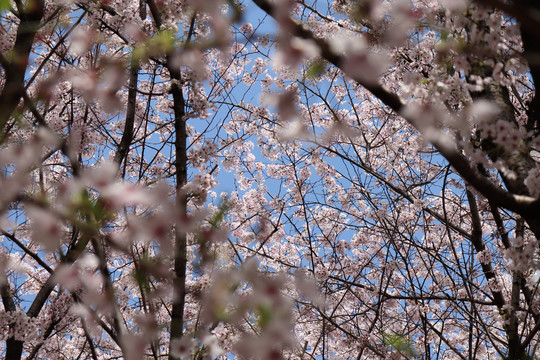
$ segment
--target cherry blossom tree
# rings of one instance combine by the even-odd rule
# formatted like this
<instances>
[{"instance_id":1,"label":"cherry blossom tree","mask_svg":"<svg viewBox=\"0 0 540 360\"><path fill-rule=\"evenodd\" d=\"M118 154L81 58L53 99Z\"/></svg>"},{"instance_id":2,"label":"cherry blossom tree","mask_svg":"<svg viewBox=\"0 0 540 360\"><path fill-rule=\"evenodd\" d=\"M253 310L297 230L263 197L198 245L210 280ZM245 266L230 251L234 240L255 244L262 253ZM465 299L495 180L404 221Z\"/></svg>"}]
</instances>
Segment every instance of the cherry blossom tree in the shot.
<instances>
[{"instance_id":1,"label":"cherry blossom tree","mask_svg":"<svg viewBox=\"0 0 540 360\"><path fill-rule=\"evenodd\" d=\"M227 1L119 0L108 1L0 0L0 161L2 165L0 283L3 308L0 312L1 353L8 359L114 359L194 359L217 358L304 359L493 358L524 359L537 358L540 323L540 267L538 249L540 237L540 122L537 96L540 7L531 1L468 0L339 0L332 2L280 0Z\"/></svg>"}]
</instances>

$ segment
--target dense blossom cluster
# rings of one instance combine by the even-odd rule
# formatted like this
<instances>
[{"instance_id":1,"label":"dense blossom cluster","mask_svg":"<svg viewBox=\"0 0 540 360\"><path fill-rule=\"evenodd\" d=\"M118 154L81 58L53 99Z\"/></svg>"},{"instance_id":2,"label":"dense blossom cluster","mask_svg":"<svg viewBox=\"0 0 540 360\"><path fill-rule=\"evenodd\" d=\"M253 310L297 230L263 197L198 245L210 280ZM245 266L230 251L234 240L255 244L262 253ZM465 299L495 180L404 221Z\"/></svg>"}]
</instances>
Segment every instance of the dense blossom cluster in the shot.
<instances>
[{"instance_id":1,"label":"dense blossom cluster","mask_svg":"<svg viewBox=\"0 0 540 360\"><path fill-rule=\"evenodd\" d=\"M27 341L33 341L40 340L40 334L38 330L40 329L40 324L38 318L29 318L21 309L16 311L5 311L0 313L0 327L2 335L2 340L4 341L11 337L15 338L16 340Z\"/></svg>"}]
</instances>

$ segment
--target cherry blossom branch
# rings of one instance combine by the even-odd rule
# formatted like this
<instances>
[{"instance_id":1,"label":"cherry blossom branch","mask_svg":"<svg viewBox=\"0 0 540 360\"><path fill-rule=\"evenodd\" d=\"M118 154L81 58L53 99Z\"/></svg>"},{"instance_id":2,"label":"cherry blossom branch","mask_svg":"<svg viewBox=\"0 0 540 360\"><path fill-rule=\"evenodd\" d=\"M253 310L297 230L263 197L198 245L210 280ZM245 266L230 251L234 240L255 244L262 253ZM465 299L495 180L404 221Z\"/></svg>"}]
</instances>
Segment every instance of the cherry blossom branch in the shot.
<instances>
[{"instance_id":1,"label":"cherry blossom branch","mask_svg":"<svg viewBox=\"0 0 540 360\"><path fill-rule=\"evenodd\" d=\"M429 319L428 319L423 315L421 315L421 317L424 321L425 325L426 323L432 331L437 334L438 337L458 356L463 360L467 360L460 350L455 347L453 343L444 336L442 332L437 329L431 322Z\"/></svg>"},{"instance_id":2,"label":"cherry blossom branch","mask_svg":"<svg viewBox=\"0 0 540 360\"><path fill-rule=\"evenodd\" d=\"M45 263L36 253L32 251L11 233L9 233L3 229L0 229L0 233L4 236L8 238L13 242L27 254L35 260L38 264L44 268L47 272L52 273L53 271L48 264Z\"/></svg>"},{"instance_id":3,"label":"cherry blossom branch","mask_svg":"<svg viewBox=\"0 0 540 360\"><path fill-rule=\"evenodd\" d=\"M522 351L524 351L530 344L534 338L538 333L540 330L540 322L537 322L533 328L529 333L525 339L521 344Z\"/></svg>"},{"instance_id":4,"label":"cherry blossom branch","mask_svg":"<svg viewBox=\"0 0 540 360\"><path fill-rule=\"evenodd\" d=\"M85 335L86 338L89 344L89 346L91 354L93 360L98 360L98 358L94 344L91 336L88 330L88 327L86 323L86 320L81 318L80 322L81 321Z\"/></svg>"},{"instance_id":5,"label":"cherry blossom branch","mask_svg":"<svg viewBox=\"0 0 540 360\"><path fill-rule=\"evenodd\" d=\"M478 3L487 6L499 9L518 20L524 28L533 33L537 33L538 29L540 26L540 10L530 4L523 3L522 1L506 2L499 0L474 0Z\"/></svg>"},{"instance_id":6,"label":"cherry blossom branch","mask_svg":"<svg viewBox=\"0 0 540 360\"><path fill-rule=\"evenodd\" d=\"M98 258L99 262L98 266L104 281L106 295L113 310L113 325L117 335L120 339L119 345L121 348L123 353L125 354L123 338L126 333L123 317L118 306L117 299L114 294L114 288L110 273L108 268L106 255L100 240L95 237L91 237L91 242L95 253Z\"/></svg>"},{"instance_id":7,"label":"cherry blossom branch","mask_svg":"<svg viewBox=\"0 0 540 360\"><path fill-rule=\"evenodd\" d=\"M182 189L187 182L187 136L185 106L185 102L182 87L183 85L180 71L172 63L170 53L166 58L165 66L169 72L171 80L171 86L170 91L173 97L173 106L175 137L175 152L176 158L174 163L176 171L176 202L180 213L186 213L187 209L187 198ZM174 352L170 350L174 344L174 340L179 339L183 336L184 318L184 311L186 291L187 244L187 235L179 222L177 222L175 231L174 258L173 301L172 300L171 322L169 350L169 359L175 359ZM150 11L158 29L162 27L162 20L160 12L154 0L147 0ZM188 42L192 35L193 26L190 26L190 30L188 34Z\"/></svg>"},{"instance_id":8,"label":"cherry blossom branch","mask_svg":"<svg viewBox=\"0 0 540 360\"><path fill-rule=\"evenodd\" d=\"M399 295L388 293L383 293L384 297L389 299L406 300L439 300L456 301L474 303L480 305L495 305L495 301L490 301L478 299L469 298L453 296L448 296L426 295L421 294L405 295ZM370 291L375 291L376 288L352 281L347 280L337 276L329 275L329 279L330 278L343 283L356 287Z\"/></svg>"},{"instance_id":9,"label":"cherry blossom branch","mask_svg":"<svg viewBox=\"0 0 540 360\"><path fill-rule=\"evenodd\" d=\"M41 340L32 350L26 359L26 360L30 360L34 358L37 354L45 342L49 337L52 333L55 327L61 320L61 318L57 319L59 320L53 320L48 326L44 332Z\"/></svg>"},{"instance_id":10,"label":"cherry blossom branch","mask_svg":"<svg viewBox=\"0 0 540 360\"><path fill-rule=\"evenodd\" d=\"M79 162L75 156L69 151L67 143L67 138L62 140L57 148L54 148L50 151L43 157L42 162L46 159L53 155L59 148L68 159L72 167L73 175L78 176L80 172L80 166ZM52 133L54 133L50 128L43 115L39 111L36 107L34 102L29 96L26 89L23 89L22 93L22 97L24 104L30 111L35 118L38 124ZM0 53L0 59L3 57Z\"/></svg>"},{"instance_id":11,"label":"cherry blossom branch","mask_svg":"<svg viewBox=\"0 0 540 360\"><path fill-rule=\"evenodd\" d=\"M329 322L333 326L338 329L351 338L357 340L358 342L358 337L343 327L339 324L331 317L325 314L325 312L318 307L315 307L315 308L319 314L324 320ZM369 349L379 356L384 357L385 354L370 344L366 344L365 347Z\"/></svg>"},{"instance_id":12,"label":"cherry blossom branch","mask_svg":"<svg viewBox=\"0 0 540 360\"><path fill-rule=\"evenodd\" d=\"M57 42L51 49L49 52L41 62L35 71L25 85L25 89L26 91L39 75L41 71L46 65L49 61L51 57L55 54L60 47L64 45L67 38L80 23L88 12L85 8L81 15L73 24L68 30Z\"/></svg>"},{"instance_id":13,"label":"cherry blossom branch","mask_svg":"<svg viewBox=\"0 0 540 360\"><path fill-rule=\"evenodd\" d=\"M469 203L469 207L471 212L472 234L471 241L477 253L480 253L486 250L485 246L482 239L482 229L478 209L474 195L471 192L467 190L467 198ZM481 266L487 281L493 280L496 281L496 277L493 269L490 262L486 263L481 261ZM500 291L492 290L493 295L495 303L499 309L502 309L505 303L503 295Z\"/></svg>"},{"instance_id":14,"label":"cherry blossom branch","mask_svg":"<svg viewBox=\"0 0 540 360\"><path fill-rule=\"evenodd\" d=\"M504 224L502 219L498 208L490 203L490 210L496 225L498 234L505 249L508 249L512 246L507 232L504 227ZM523 274L519 274L521 281L520 279L521 290L525 298L526 303L530 306L532 306L533 296L534 295L531 290L527 285L524 278ZM540 323L540 314L532 314L536 324Z\"/></svg>"},{"instance_id":15,"label":"cherry blossom branch","mask_svg":"<svg viewBox=\"0 0 540 360\"><path fill-rule=\"evenodd\" d=\"M0 131L4 133L9 119L18 105L24 89L24 79L28 63L29 57L39 25L44 13L44 0L30 0L25 6L21 5L19 12L20 23L18 27L14 46L13 46L11 59L6 63L0 64L4 67L5 73L5 81L4 86L0 94L0 124ZM3 133L1 141L5 140L7 134Z\"/></svg>"},{"instance_id":16,"label":"cherry blossom branch","mask_svg":"<svg viewBox=\"0 0 540 360\"><path fill-rule=\"evenodd\" d=\"M22 354L23 346L23 342L16 340L14 336L12 336L6 340L6 348L5 353L6 359L15 360L20 359ZM13 297L13 293L9 282L7 279L4 283L0 285L0 291L5 311L16 312L16 306Z\"/></svg>"},{"instance_id":17,"label":"cherry blossom branch","mask_svg":"<svg viewBox=\"0 0 540 360\"><path fill-rule=\"evenodd\" d=\"M359 162L327 146L319 144L324 149L341 158L362 169L389 187L393 191L401 196L412 204L415 204L415 199L409 194L404 190L395 185L389 181L370 167L365 164L361 161ZM458 233L462 236L467 239L471 239L471 234L460 227L454 224L449 222L440 214L426 206L422 206L422 210L429 214L442 223L447 223L450 228Z\"/></svg>"},{"instance_id":18,"label":"cherry blossom branch","mask_svg":"<svg viewBox=\"0 0 540 360\"><path fill-rule=\"evenodd\" d=\"M505 329L508 339L508 348L510 354L516 355L521 350L517 325L518 321L516 315L515 310L506 311L504 304L506 303L501 291L492 288L491 292L498 308L501 313L506 319L510 325L506 326ZM475 196L469 189L466 193L471 215L472 230L473 236L471 240L477 254L487 250L482 239L482 226ZM487 281L497 282L491 262L480 261L482 270ZM512 294L511 305L514 305L516 295L519 300L519 286L516 287L516 279L520 279L518 275L514 273L512 288Z\"/></svg>"},{"instance_id":19,"label":"cherry blossom branch","mask_svg":"<svg viewBox=\"0 0 540 360\"><path fill-rule=\"evenodd\" d=\"M486 178L470 165L470 161L457 150L455 146L442 132L438 137L430 136L429 140L439 152L457 171L466 181L485 197L497 205L525 215L533 215L540 212L540 200L527 196L513 194L495 185ZM345 57L335 52L326 40L316 36L312 32L290 18L286 20L276 18L276 7L266 0L253 0L261 9L277 20L286 21L292 35L315 42L320 50L321 57L342 70L356 82L365 88L387 106L406 120L421 133L425 130L416 118L407 113L407 106L397 95L381 85L367 81L355 74L347 74L343 66L346 62Z\"/></svg>"},{"instance_id":20,"label":"cherry blossom branch","mask_svg":"<svg viewBox=\"0 0 540 360\"><path fill-rule=\"evenodd\" d=\"M47 280L41 287L34 299L31 305L27 311L26 316L33 318L37 317L56 285L56 281L54 277L55 272L52 273ZM16 360L21 358L24 341L16 339L12 337L6 341L6 354L10 354L5 358L12 360ZM75 261L77 257L81 255L88 242L89 241L77 241L77 245L70 249L59 265L66 263L70 263ZM4 308L8 311L15 311L16 309L8 282L2 286L2 299L4 304Z\"/></svg>"},{"instance_id":21,"label":"cherry blossom branch","mask_svg":"<svg viewBox=\"0 0 540 360\"><path fill-rule=\"evenodd\" d=\"M531 77L536 89L540 86L540 60L539 56L540 52L540 44L538 34L538 27L535 27L534 31L528 28L522 28L522 38L524 50L523 53L524 58L529 62L529 65ZM540 92L535 91L534 96L528 104L527 115L528 117L526 127L527 131L533 131L537 136L540 132Z\"/></svg>"},{"instance_id":22,"label":"cherry blossom branch","mask_svg":"<svg viewBox=\"0 0 540 360\"><path fill-rule=\"evenodd\" d=\"M123 134L114 157L114 161L119 165L119 170L121 164L127 156L132 140L133 142L134 129L134 125L137 105L136 101L139 65L137 64L137 60L132 60L129 79L128 90L128 97L124 128Z\"/></svg>"}]
</instances>

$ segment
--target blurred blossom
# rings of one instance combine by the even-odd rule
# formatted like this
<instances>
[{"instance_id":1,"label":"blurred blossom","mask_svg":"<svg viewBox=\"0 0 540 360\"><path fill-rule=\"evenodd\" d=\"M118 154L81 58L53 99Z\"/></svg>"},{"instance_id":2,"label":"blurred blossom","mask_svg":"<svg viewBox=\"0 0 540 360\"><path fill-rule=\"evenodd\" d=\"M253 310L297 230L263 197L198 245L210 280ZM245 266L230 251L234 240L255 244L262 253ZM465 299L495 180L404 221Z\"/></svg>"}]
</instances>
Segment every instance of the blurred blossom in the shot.
<instances>
[{"instance_id":1,"label":"blurred blossom","mask_svg":"<svg viewBox=\"0 0 540 360\"><path fill-rule=\"evenodd\" d=\"M460 12L465 11L468 5L469 1L467 0L438 0L441 5L442 6L447 9L451 11Z\"/></svg>"},{"instance_id":2,"label":"blurred blossom","mask_svg":"<svg viewBox=\"0 0 540 360\"><path fill-rule=\"evenodd\" d=\"M55 270L54 279L58 284L70 291L74 291L78 289L81 285L80 275L79 270L76 265L61 265Z\"/></svg>"},{"instance_id":3,"label":"blurred blossom","mask_svg":"<svg viewBox=\"0 0 540 360\"><path fill-rule=\"evenodd\" d=\"M146 358L145 351L148 345L148 338L142 335L138 334L126 334L122 336L121 342L123 343L123 348L125 349L123 353L125 360L142 360Z\"/></svg>"},{"instance_id":4,"label":"blurred blossom","mask_svg":"<svg viewBox=\"0 0 540 360\"><path fill-rule=\"evenodd\" d=\"M209 351L211 357L217 357L221 356L225 354L224 350L219 346L219 342L217 338L214 334L206 334L201 337L201 341L203 345L207 347Z\"/></svg>"},{"instance_id":5,"label":"blurred blossom","mask_svg":"<svg viewBox=\"0 0 540 360\"><path fill-rule=\"evenodd\" d=\"M294 67L299 65L303 60L312 58L320 55L320 50L317 44L313 40L309 40L293 37L285 43L280 43L281 46L276 53L273 59L275 66L285 66Z\"/></svg>"},{"instance_id":6,"label":"blurred blossom","mask_svg":"<svg viewBox=\"0 0 540 360\"><path fill-rule=\"evenodd\" d=\"M52 214L49 209L45 209L35 206L27 206L26 211L27 215L31 222L32 234L32 241L37 244L43 247L45 250L52 251L56 250L64 241L64 227L58 217Z\"/></svg>"},{"instance_id":7,"label":"blurred blossom","mask_svg":"<svg viewBox=\"0 0 540 360\"><path fill-rule=\"evenodd\" d=\"M492 123L496 116L500 111L499 107L495 103L484 100L475 101L475 102L467 108L468 112L473 118L477 124L481 125L487 123Z\"/></svg>"},{"instance_id":8,"label":"blurred blossom","mask_svg":"<svg viewBox=\"0 0 540 360\"><path fill-rule=\"evenodd\" d=\"M108 210L118 210L127 205L141 205L150 203L152 199L149 193L135 184L123 182L117 182L102 188L101 195Z\"/></svg>"},{"instance_id":9,"label":"blurred blossom","mask_svg":"<svg viewBox=\"0 0 540 360\"><path fill-rule=\"evenodd\" d=\"M172 355L181 359L190 359L195 345L195 340L188 336L184 336L179 339L172 339L170 346L170 350Z\"/></svg>"},{"instance_id":10,"label":"blurred blossom","mask_svg":"<svg viewBox=\"0 0 540 360\"><path fill-rule=\"evenodd\" d=\"M84 181L88 186L95 187L100 190L109 186L115 181L116 175L118 171L118 166L116 163L109 161L103 161L96 166L92 168L86 170L83 176Z\"/></svg>"},{"instance_id":11,"label":"blurred blossom","mask_svg":"<svg viewBox=\"0 0 540 360\"><path fill-rule=\"evenodd\" d=\"M344 72L353 79L357 79L370 85L378 83L379 78L390 64L390 59L386 51L381 48L374 49L370 47L365 37L357 34L351 34L342 32L335 35L330 44L333 51L344 57L344 64L341 66Z\"/></svg>"},{"instance_id":12,"label":"blurred blossom","mask_svg":"<svg viewBox=\"0 0 540 360\"><path fill-rule=\"evenodd\" d=\"M319 307L324 307L324 298L317 284L316 280L306 275L305 271L295 271L295 282L296 288L299 294L309 300L315 305Z\"/></svg>"},{"instance_id":13,"label":"blurred blossom","mask_svg":"<svg viewBox=\"0 0 540 360\"><path fill-rule=\"evenodd\" d=\"M408 1L397 1L392 4L392 8L390 12L391 22L384 34L383 41L384 44L391 47L402 45L409 37L409 33L416 25L420 18L420 12L414 9Z\"/></svg>"},{"instance_id":14,"label":"blurred blossom","mask_svg":"<svg viewBox=\"0 0 540 360\"><path fill-rule=\"evenodd\" d=\"M91 48L94 44L97 39L97 34L93 30L89 28L77 27L73 32L71 36L71 43L69 49L70 54L73 56L81 56Z\"/></svg>"}]
</instances>

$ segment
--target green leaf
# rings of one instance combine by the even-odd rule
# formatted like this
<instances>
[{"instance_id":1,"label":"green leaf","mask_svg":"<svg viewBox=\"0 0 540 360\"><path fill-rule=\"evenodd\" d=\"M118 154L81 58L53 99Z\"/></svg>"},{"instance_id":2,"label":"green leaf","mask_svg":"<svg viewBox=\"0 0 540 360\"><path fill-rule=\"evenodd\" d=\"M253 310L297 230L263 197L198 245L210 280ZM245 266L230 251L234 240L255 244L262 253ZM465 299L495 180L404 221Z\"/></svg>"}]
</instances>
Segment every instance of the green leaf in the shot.
<instances>
[{"instance_id":1,"label":"green leaf","mask_svg":"<svg viewBox=\"0 0 540 360\"><path fill-rule=\"evenodd\" d=\"M383 336L383 342L388 346L396 350L403 355L409 357L413 357L417 355L414 348L406 336L401 334L393 333L384 333Z\"/></svg>"},{"instance_id":2,"label":"green leaf","mask_svg":"<svg viewBox=\"0 0 540 360\"><path fill-rule=\"evenodd\" d=\"M6 10L11 10L11 5L10 0L0 0L0 13L1 13Z\"/></svg>"},{"instance_id":3,"label":"green leaf","mask_svg":"<svg viewBox=\"0 0 540 360\"><path fill-rule=\"evenodd\" d=\"M95 200L91 198L89 192L83 189L73 200L73 204L75 211L77 211L82 220L90 226L97 228L103 225L104 222L113 218L115 213L107 209L105 202L100 199Z\"/></svg>"},{"instance_id":4,"label":"green leaf","mask_svg":"<svg viewBox=\"0 0 540 360\"><path fill-rule=\"evenodd\" d=\"M308 78L317 78L321 76L324 73L325 67L324 63L321 61L315 61L314 63L309 66L307 70L307 74L306 74Z\"/></svg>"},{"instance_id":5,"label":"green leaf","mask_svg":"<svg viewBox=\"0 0 540 360\"><path fill-rule=\"evenodd\" d=\"M212 312L215 320L219 322L220 321L224 321L224 322L228 320L228 315L225 304L215 304L212 309Z\"/></svg>"},{"instance_id":6,"label":"green leaf","mask_svg":"<svg viewBox=\"0 0 540 360\"><path fill-rule=\"evenodd\" d=\"M257 308L257 313L258 317L257 321L258 325L264 328L265 327L270 324L271 321L273 317L273 313L272 308L268 305L259 305Z\"/></svg>"},{"instance_id":7,"label":"green leaf","mask_svg":"<svg viewBox=\"0 0 540 360\"><path fill-rule=\"evenodd\" d=\"M146 53L147 53L145 48L144 45L139 45L135 47L132 52L132 62L135 64L142 60L146 57Z\"/></svg>"},{"instance_id":8,"label":"green leaf","mask_svg":"<svg viewBox=\"0 0 540 360\"><path fill-rule=\"evenodd\" d=\"M443 29L441 32L441 36L440 34L441 40L442 42L446 42L448 38L449 34L449 32L448 31Z\"/></svg>"},{"instance_id":9,"label":"green leaf","mask_svg":"<svg viewBox=\"0 0 540 360\"><path fill-rule=\"evenodd\" d=\"M144 60L150 57L154 56L158 56L172 52L174 50L176 39L173 32L166 30L160 31L155 34L136 46L133 50L132 55L132 62L136 63Z\"/></svg>"},{"instance_id":10,"label":"green leaf","mask_svg":"<svg viewBox=\"0 0 540 360\"><path fill-rule=\"evenodd\" d=\"M145 270L141 269L136 269L138 270L135 270L133 275L138 284L141 291L141 292L146 293L148 292L147 278L147 274Z\"/></svg>"},{"instance_id":11,"label":"green leaf","mask_svg":"<svg viewBox=\"0 0 540 360\"><path fill-rule=\"evenodd\" d=\"M218 228L223 221L229 209L229 207L227 203L227 199L225 199L221 202L220 206L219 211L215 213L211 219L210 218L209 222L213 227Z\"/></svg>"},{"instance_id":12,"label":"green leaf","mask_svg":"<svg viewBox=\"0 0 540 360\"><path fill-rule=\"evenodd\" d=\"M174 34L170 31L164 30L166 31L160 31L149 39L148 44L149 47L154 48L158 51L167 52L173 51L175 43L175 38Z\"/></svg>"}]
</instances>

